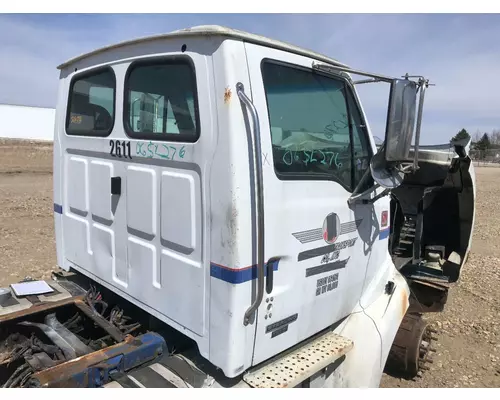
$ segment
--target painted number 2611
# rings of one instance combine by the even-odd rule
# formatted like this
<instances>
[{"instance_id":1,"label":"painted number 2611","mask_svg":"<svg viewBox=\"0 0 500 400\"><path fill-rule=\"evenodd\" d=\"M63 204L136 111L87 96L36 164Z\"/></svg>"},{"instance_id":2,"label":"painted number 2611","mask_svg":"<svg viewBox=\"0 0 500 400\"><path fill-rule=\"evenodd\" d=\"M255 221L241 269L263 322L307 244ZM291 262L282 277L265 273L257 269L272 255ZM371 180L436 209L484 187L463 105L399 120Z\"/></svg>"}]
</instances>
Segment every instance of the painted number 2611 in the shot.
<instances>
[{"instance_id":1,"label":"painted number 2611","mask_svg":"<svg viewBox=\"0 0 500 400\"><path fill-rule=\"evenodd\" d=\"M114 140L110 140L110 155L114 157L124 158L128 158L132 159L131 152L131 146L130 142L126 141Z\"/></svg>"}]
</instances>

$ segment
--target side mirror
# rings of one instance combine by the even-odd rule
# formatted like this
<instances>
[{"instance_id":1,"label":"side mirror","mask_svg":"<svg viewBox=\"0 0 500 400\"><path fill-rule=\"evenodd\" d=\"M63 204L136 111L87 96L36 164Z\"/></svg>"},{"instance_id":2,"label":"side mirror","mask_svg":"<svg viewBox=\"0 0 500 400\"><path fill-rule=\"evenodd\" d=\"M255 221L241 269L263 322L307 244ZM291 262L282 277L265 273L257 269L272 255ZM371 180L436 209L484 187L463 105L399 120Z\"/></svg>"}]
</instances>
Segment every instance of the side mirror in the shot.
<instances>
[{"instance_id":1,"label":"side mirror","mask_svg":"<svg viewBox=\"0 0 500 400\"><path fill-rule=\"evenodd\" d=\"M398 162L407 161L409 154L414 130L418 87L416 82L406 79L396 79L391 83L387 120L385 137L384 154L386 162Z\"/></svg>"},{"instance_id":2,"label":"side mirror","mask_svg":"<svg viewBox=\"0 0 500 400\"><path fill-rule=\"evenodd\" d=\"M396 188L402 184L405 170L408 171L408 167L403 168L404 163L411 163L410 168L417 169L418 151L421 118L423 103L423 96L427 82L423 81L419 83L406 79L392 79L388 108L385 141L371 160L370 167L373 179L381 186L388 189ZM410 160L410 152L416 120L416 136L414 154L414 160ZM416 115L417 101L417 94L420 89L420 97L418 113L418 120Z\"/></svg>"},{"instance_id":3,"label":"side mirror","mask_svg":"<svg viewBox=\"0 0 500 400\"><path fill-rule=\"evenodd\" d=\"M418 155L424 96L425 91L430 81L422 76L410 76L406 74L404 78L395 78L353 69L346 66L337 66L313 63L313 68L320 71L337 75L345 73L364 76L370 78L354 81L347 75L348 79L354 84L365 84L379 82L385 82L391 85L385 136L385 140L370 162L370 173L377 184L387 189L392 189L402 184L405 173L414 171L418 169ZM414 130L415 128L415 140L413 160L409 159ZM360 182L352 194L357 194L358 189L363 186ZM419 92L418 112L416 116L417 93ZM408 78L419 78L417 83ZM366 173L362 181L366 178Z\"/></svg>"}]
</instances>

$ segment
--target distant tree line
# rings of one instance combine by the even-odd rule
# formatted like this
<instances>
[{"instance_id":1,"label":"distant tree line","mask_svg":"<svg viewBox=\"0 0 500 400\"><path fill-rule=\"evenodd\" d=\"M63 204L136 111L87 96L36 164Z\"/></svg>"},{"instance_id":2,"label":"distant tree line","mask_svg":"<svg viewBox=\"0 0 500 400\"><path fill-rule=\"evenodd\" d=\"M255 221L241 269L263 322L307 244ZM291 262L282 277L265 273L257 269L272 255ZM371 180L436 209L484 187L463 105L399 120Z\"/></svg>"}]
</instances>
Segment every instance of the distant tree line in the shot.
<instances>
[{"instance_id":1,"label":"distant tree line","mask_svg":"<svg viewBox=\"0 0 500 400\"><path fill-rule=\"evenodd\" d=\"M475 150L483 151L491 149L500 149L500 130L496 129L489 133L482 133L479 129L472 136L468 133L466 129L461 129L456 135L452 137L451 142L471 138L472 140L472 148Z\"/></svg>"}]
</instances>

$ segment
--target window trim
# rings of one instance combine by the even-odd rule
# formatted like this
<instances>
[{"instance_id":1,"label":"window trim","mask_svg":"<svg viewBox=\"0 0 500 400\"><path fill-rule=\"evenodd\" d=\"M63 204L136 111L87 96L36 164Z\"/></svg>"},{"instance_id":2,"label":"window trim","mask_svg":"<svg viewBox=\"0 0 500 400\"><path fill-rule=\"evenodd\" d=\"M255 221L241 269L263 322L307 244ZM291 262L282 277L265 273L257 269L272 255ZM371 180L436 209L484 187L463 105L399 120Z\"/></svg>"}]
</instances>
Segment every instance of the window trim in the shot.
<instances>
[{"instance_id":1,"label":"window trim","mask_svg":"<svg viewBox=\"0 0 500 400\"><path fill-rule=\"evenodd\" d=\"M115 71L109 64L108 66L100 67L78 73L73 76L70 82L68 93L65 126L65 132L68 136L91 137L108 137L112 132L114 128L116 119L116 105L117 83ZM112 123L108 131L98 131L94 130L83 132L79 132L75 133L68 130L69 126L71 110L72 93L75 83L83 78L99 74L105 72L111 72L113 79L113 108Z\"/></svg>"},{"instance_id":2,"label":"window trim","mask_svg":"<svg viewBox=\"0 0 500 400\"><path fill-rule=\"evenodd\" d=\"M337 79L343 82L343 90L350 93L360 114L360 118L364 126L362 129L368 148L370 158L374 156L367 128L365 117L360 106L359 101L351 84L348 80L340 75L336 78L329 74L315 70L311 67L308 67L292 63L267 57L264 57L261 61L260 66L261 76L266 104L268 125L269 125L269 133L271 140L271 147L272 145L271 126L269 106L267 99L264 81L263 68L265 63L278 65L311 73L314 75L320 75L330 79ZM350 120L352 117L347 96L345 98L346 108L349 118L349 129L351 160L350 187L341 180L329 174L305 173L283 173L277 170L274 161L274 151L271 155L273 159L273 168L278 179L284 181L306 181L310 180L325 181L331 181L337 183L350 193L354 191L355 187L352 187L354 182L354 159L353 148L354 144L352 139L353 133L352 124Z\"/></svg>"},{"instance_id":3,"label":"window trim","mask_svg":"<svg viewBox=\"0 0 500 400\"><path fill-rule=\"evenodd\" d=\"M199 140L201 131L200 122L198 95L198 88L196 70L194 62L191 57L184 55L171 55L149 58L144 58L132 62L127 68L124 81L123 94L123 126L126 136L133 139L146 140L150 140L166 142L187 143L195 143ZM186 136L181 134L153 133L139 133L134 131L130 125L129 94L129 81L130 75L135 68L143 66L162 65L180 65L178 64L188 65L193 79L193 97L196 131L196 135L191 138L186 138Z\"/></svg>"},{"instance_id":4,"label":"window trim","mask_svg":"<svg viewBox=\"0 0 500 400\"><path fill-rule=\"evenodd\" d=\"M344 94L345 98L346 110L348 117L348 124L349 134L351 158L350 162L351 164L350 182L351 190L354 191L356 185L354 184L355 178L355 173L354 150L353 127L352 121L352 116L349 103L349 95L348 91L347 86L344 81Z\"/></svg>"},{"instance_id":5,"label":"window trim","mask_svg":"<svg viewBox=\"0 0 500 400\"><path fill-rule=\"evenodd\" d=\"M370 135L368 131L368 125L357 94L355 90L354 86L352 82L346 80L346 89L349 91L355 105L359 113L361 122L363 126L362 128L364 138L367 145L369 160L371 160L375 154L373 149L371 140ZM353 187L353 191L357 185L354 181L355 167L353 164L353 181L352 183ZM374 178L370 177L370 186L373 185L373 179ZM346 99L347 106L350 111L349 103L350 100ZM354 155L354 139L352 142L352 150ZM349 123L351 130L353 124ZM354 156L351 162L354 164ZM370 168L370 166L367 167Z\"/></svg>"}]
</instances>

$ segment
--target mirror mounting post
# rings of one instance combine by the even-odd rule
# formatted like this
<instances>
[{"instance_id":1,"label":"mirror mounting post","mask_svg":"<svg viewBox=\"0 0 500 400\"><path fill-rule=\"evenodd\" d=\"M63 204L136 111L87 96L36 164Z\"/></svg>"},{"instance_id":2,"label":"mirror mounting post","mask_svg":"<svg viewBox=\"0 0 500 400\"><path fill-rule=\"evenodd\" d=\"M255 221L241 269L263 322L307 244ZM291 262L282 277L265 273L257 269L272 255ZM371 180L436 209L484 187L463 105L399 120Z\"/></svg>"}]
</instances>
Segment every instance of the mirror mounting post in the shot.
<instances>
[{"instance_id":1,"label":"mirror mounting post","mask_svg":"<svg viewBox=\"0 0 500 400\"><path fill-rule=\"evenodd\" d=\"M419 103L417 115L416 127L415 136L414 157L413 164L413 170L415 171L419 169L418 162L418 156L420 135L421 123L422 119L424 98L426 89L429 84L429 81L420 76L419 81L419 86L420 90Z\"/></svg>"}]
</instances>

